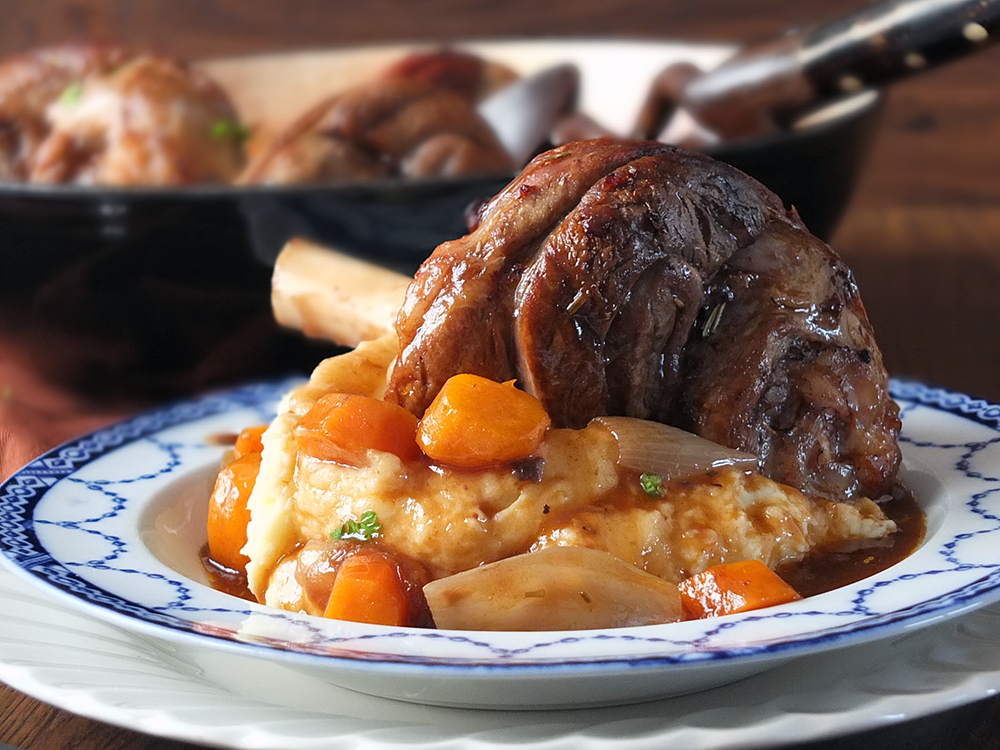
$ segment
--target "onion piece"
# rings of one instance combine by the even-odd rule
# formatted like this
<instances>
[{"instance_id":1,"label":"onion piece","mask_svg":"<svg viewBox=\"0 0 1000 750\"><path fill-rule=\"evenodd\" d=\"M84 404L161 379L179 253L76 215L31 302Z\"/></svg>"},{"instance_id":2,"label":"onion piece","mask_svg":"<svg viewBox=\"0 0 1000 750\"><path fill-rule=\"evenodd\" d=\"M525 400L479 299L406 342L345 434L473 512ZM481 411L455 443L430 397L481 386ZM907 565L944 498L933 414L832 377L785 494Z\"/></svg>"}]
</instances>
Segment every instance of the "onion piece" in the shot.
<instances>
[{"instance_id":1,"label":"onion piece","mask_svg":"<svg viewBox=\"0 0 1000 750\"><path fill-rule=\"evenodd\" d=\"M619 450L618 465L644 473L657 474L665 481L683 478L715 469L730 467L747 470L756 470L759 461L753 454L725 447L694 434L662 423L627 417L597 417L589 423L607 429L615 437Z\"/></svg>"},{"instance_id":2,"label":"onion piece","mask_svg":"<svg viewBox=\"0 0 1000 750\"><path fill-rule=\"evenodd\" d=\"M447 629L503 631L547 631L626 627L677 621L683 616L677 586L643 571L606 552L582 547L554 546L504 559L428 583L423 591L438 628Z\"/></svg>"}]
</instances>

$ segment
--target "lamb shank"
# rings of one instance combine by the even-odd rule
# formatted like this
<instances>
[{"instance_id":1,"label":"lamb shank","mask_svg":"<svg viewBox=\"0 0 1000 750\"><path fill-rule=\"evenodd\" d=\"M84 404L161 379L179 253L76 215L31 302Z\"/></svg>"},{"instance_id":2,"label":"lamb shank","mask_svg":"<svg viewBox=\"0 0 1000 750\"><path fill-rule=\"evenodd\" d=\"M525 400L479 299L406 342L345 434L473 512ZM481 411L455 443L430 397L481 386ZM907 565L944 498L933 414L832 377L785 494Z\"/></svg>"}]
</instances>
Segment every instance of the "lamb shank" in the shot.
<instances>
[{"instance_id":1,"label":"lamb shank","mask_svg":"<svg viewBox=\"0 0 1000 750\"><path fill-rule=\"evenodd\" d=\"M893 490L900 462L898 409L888 393L888 378L852 274L832 249L811 235L793 210L786 210L778 197L744 173L712 159L660 143L603 139L573 143L538 156L513 182L483 208L470 234L439 246L418 271L396 322L400 346L385 397L421 415L448 377L462 371L517 383L540 399L557 427L582 427L593 417L610 414L652 419L688 429L720 443L758 455L762 473L810 494L832 499L877 498Z\"/></svg>"}]
</instances>

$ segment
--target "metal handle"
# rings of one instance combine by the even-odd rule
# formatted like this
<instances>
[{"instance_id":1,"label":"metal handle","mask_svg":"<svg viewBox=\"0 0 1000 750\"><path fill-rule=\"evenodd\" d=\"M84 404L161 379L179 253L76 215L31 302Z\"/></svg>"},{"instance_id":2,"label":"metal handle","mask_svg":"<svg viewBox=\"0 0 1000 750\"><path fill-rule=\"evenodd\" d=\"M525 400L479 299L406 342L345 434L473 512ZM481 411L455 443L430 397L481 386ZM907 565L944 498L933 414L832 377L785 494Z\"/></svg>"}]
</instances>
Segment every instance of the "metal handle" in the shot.
<instances>
[{"instance_id":1,"label":"metal handle","mask_svg":"<svg viewBox=\"0 0 1000 750\"><path fill-rule=\"evenodd\" d=\"M682 106L706 127L725 138L747 137L780 127L819 104L842 95L883 85L984 48L1000 39L1000 0L896 0L877 4L832 21L744 49L719 68L689 81L680 97Z\"/></svg>"},{"instance_id":2,"label":"metal handle","mask_svg":"<svg viewBox=\"0 0 1000 750\"><path fill-rule=\"evenodd\" d=\"M1000 36L1000 0L903 0L876 5L835 21L821 25L805 33L800 57L805 77L810 81L818 99L830 98L838 94L883 85L963 56L995 42Z\"/></svg>"}]
</instances>

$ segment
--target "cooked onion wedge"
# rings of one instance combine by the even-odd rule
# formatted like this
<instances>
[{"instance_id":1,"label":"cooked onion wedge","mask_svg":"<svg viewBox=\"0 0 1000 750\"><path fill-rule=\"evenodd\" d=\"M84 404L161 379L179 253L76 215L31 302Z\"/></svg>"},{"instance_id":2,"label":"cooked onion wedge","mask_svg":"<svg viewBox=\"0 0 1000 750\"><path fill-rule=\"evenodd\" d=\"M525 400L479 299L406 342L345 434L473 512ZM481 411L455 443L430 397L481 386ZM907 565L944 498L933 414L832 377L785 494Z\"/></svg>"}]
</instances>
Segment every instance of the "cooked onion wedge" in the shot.
<instances>
[{"instance_id":1,"label":"cooked onion wedge","mask_svg":"<svg viewBox=\"0 0 1000 750\"><path fill-rule=\"evenodd\" d=\"M577 547L557 546L508 558L431 582L423 590L438 629L536 631L615 628L677 621L681 619L680 597L676 586L641 570L603 551Z\"/></svg>"},{"instance_id":2,"label":"cooked onion wedge","mask_svg":"<svg viewBox=\"0 0 1000 750\"><path fill-rule=\"evenodd\" d=\"M758 461L754 455L726 447L680 429L656 422L626 417L597 417L590 422L610 431L618 443L619 454L618 465L644 473L656 474L666 481L685 477L724 467L735 467L747 470L756 470Z\"/></svg>"}]
</instances>

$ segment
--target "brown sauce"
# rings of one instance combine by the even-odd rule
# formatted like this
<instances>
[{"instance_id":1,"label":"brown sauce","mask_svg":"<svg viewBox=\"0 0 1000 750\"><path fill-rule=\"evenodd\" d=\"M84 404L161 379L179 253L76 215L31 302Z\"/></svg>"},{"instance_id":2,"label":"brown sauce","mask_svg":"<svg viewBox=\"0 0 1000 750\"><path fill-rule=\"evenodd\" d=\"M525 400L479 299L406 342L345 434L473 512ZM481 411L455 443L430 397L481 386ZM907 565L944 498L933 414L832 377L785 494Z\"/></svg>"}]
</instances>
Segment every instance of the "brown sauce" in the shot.
<instances>
[{"instance_id":1,"label":"brown sauce","mask_svg":"<svg viewBox=\"0 0 1000 750\"><path fill-rule=\"evenodd\" d=\"M212 588L227 594L252 602L257 602L256 598L249 590L246 574L238 571L233 570L220 564L211 558L207 541L199 551L200 561L208 577Z\"/></svg>"},{"instance_id":2,"label":"brown sauce","mask_svg":"<svg viewBox=\"0 0 1000 750\"><path fill-rule=\"evenodd\" d=\"M205 443L211 445L234 446L239 436L239 433L226 432L211 434L205 438Z\"/></svg>"},{"instance_id":3,"label":"brown sauce","mask_svg":"<svg viewBox=\"0 0 1000 750\"><path fill-rule=\"evenodd\" d=\"M909 491L900 488L890 500L880 503L880 508L897 526L897 532L884 540L864 543L864 547L815 552L802 561L779 567L776 572L804 598L822 593L856 582L888 568L910 555L923 540L926 529L926 519L923 512Z\"/></svg>"},{"instance_id":4,"label":"brown sauce","mask_svg":"<svg viewBox=\"0 0 1000 750\"><path fill-rule=\"evenodd\" d=\"M803 597L814 596L861 580L888 568L907 557L919 546L926 532L926 519L922 510L910 492L900 487L891 499L880 503L880 508L897 526L897 532L886 539L875 541L865 540L862 546L814 552L803 560L781 566L775 571ZM249 589L245 573L232 570L211 559L207 543L200 550L201 562L212 587L224 593L253 602L257 601ZM641 505L645 498L641 492L628 492L616 500ZM712 482L712 473L692 481ZM552 518L555 524L559 524L558 518ZM542 512L549 514L547 505Z\"/></svg>"}]
</instances>

